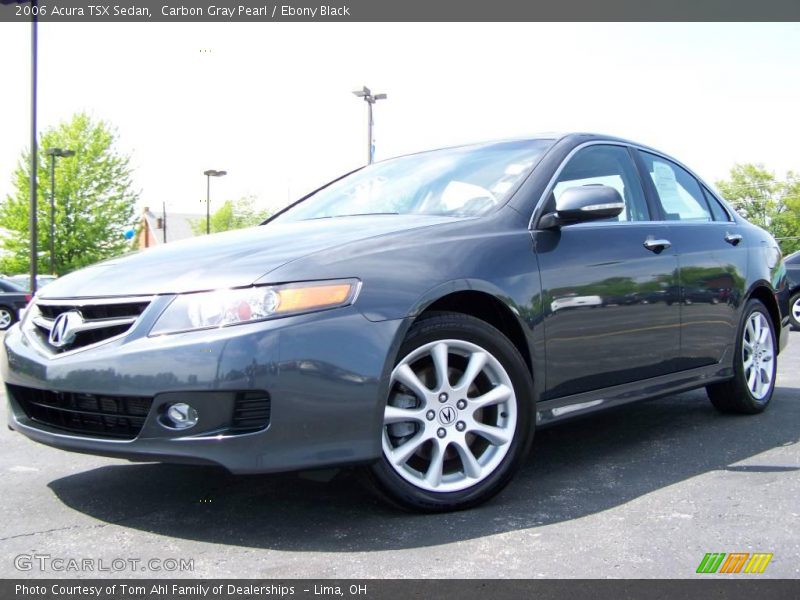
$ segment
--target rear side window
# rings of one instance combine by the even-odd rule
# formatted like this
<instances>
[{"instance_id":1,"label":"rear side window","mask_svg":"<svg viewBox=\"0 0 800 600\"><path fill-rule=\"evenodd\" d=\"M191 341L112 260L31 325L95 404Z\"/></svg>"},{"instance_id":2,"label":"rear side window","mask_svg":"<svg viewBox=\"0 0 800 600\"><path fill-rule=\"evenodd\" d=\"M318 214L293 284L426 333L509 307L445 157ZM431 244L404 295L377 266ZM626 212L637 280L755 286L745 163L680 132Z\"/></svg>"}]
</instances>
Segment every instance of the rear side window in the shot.
<instances>
[{"instance_id":1,"label":"rear side window","mask_svg":"<svg viewBox=\"0 0 800 600\"><path fill-rule=\"evenodd\" d=\"M565 190L574 187L597 185L603 185L615 188L625 202L625 210L617 217L606 220L611 222L626 221L646 221L650 219L642 187L634 164L626 148L612 145L592 145L578 151L569 161L559 175L553 190L553 200L557 199Z\"/></svg>"},{"instance_id":2,"label":"rear side window","mask_svg":"<svg viewBox=\"0 0 800 600\"><path fill-rule=\"evenodd\" d=\"M0 291L4 292L17 293L21 293L23 290L17 286L10 282L0 281Z\"/></svg>"},{"instance_id":3,"label":"rear side window","mask_svg":"<svg viewBox=\"0 0 800 600\"><path fill-rule=\"evenodd\" d=\"M700 186L696 179L687 171L671 161L644 151L638 151L655 187L659 201L667 220L676 221L712 221L711 213Z\"/></svg>"},{"instance_id":4,"label":"rear side window","mask_svg":"<svg viewBox=\"0 0 800 600\"><path fill-rule=\"evenodd\" d=\"M706 200L711 210L711 212L715 221L731 221L730 216L720 203L707 188L703 187L703 191Z\"/></svg>"}]
</instances>

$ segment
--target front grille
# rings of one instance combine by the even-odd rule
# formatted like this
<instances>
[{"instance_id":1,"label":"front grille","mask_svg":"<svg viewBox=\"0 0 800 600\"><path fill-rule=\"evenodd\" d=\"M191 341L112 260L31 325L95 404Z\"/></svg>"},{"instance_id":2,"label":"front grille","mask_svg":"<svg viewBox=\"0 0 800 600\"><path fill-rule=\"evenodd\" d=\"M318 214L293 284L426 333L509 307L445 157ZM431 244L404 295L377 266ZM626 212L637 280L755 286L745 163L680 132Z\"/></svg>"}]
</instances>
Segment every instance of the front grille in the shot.
<instances>
[{"instance_id":1,"label":"front grille","mask_svg":"<svg viewBox=\"0 0 800 600\"><path fill-rule=\"evenodd\" d=\"M241 392L236 395L234 406L233 417L231 423L230 432L234 434L248 433L263 430L270 424L271 403L269 395L264 392Z\"/></svg>"},{"instance_id":2,"label":"front grille","mask_svg":"<svg viewBox=\"0 0 800 600\"><path fill-rule=\"evenodd\" d=\"M121 318L135 316L139 316L144 310L150 302L144 301L142 302L130 302L111 304L99 304L83 305L79 306L80 312L85 319L90 320ZM45 318L53 320L60 314L76 308L76 305L62 304L38 304L39 311Z\"/></svg>"},{"instance_id":3,"label":"front grille","mask_svg":"<svg viewBox=\"0 0 800 600\"><path fill-rule=\"evenodd\" d=\"M82 348L102 342L123 334L128 331L150 303L150 298L121 299L68 301L39 301L32 308L32 313L27 321L26 330L46 349L52 353L57 354ZM78 313L79 319L71 319L75 324L70 333L71 339L67 344L57 347L50 342L50 335L57 318L64 313Z\"/></svg>"},{"instance_id":4,"label":"front grille","mask_svg":"<svg viewBox=\"0 0 800 600\"><path fill-rule=\"evenodd\" d=\"M104 438L133 440L140 432L144 424L152 403L152 397L112 396L42 390L7 384L9 392L30 420L72 433Z\"/></svg>"}]
</instances>

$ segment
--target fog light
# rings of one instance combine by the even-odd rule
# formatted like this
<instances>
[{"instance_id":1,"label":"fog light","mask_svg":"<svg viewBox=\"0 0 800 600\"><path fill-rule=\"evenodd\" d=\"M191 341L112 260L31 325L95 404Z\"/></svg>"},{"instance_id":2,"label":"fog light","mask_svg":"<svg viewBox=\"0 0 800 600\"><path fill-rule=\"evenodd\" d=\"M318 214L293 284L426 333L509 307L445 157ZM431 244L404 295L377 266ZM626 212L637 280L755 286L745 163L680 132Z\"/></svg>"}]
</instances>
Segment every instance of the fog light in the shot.
<instances>
[{"instance_id":1,"label":"fog light","mask_svg":"<svg viewBox=\"0 0 800 600\"><path fill-rule=\"evenodd\" d=\"M192 407L185 403L176 403L169 406L166 414L167 420L167 425L176 429L187 429L192 427L198 423L198 412Z\"/></svg>"}]
</instances>

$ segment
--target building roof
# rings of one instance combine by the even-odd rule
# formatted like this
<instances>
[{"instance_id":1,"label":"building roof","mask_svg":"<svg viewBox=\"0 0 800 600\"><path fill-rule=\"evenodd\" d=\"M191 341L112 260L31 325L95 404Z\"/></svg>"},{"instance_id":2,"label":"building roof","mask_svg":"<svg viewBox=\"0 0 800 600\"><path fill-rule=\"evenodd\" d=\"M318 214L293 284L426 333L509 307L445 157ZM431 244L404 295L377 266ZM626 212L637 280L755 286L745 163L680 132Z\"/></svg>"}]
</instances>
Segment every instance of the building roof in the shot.
<instances>
[{"instance_id":1,"label":"building roof","mask_svg":"<svg viewBox=\"0 0 800 600\"><path fill-rule=\"evenodd\" d=\"M190 238L195 236L191 226L192 222L194 222L205 219L205 215L188 213L178 213L166 212L166 241L171 242ZM144 218L148 228L152 234L152 237L158 245L164 242L164 235L162 219L164 215L161 213L156 213L148 209L144 210Z\"/></svg>"}]
</instances>

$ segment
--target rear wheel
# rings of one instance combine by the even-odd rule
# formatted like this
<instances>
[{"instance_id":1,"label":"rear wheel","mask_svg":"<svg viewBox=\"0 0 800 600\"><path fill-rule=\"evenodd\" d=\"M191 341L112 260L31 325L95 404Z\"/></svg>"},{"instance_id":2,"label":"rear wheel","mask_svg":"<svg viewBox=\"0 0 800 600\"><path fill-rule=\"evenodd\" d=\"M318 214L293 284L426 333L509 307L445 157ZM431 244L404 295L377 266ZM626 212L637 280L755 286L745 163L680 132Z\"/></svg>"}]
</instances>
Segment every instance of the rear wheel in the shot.
<instances>
[{"instance_id":1,"label":"rear wheel","mask_svg":"<svg viewBox=\"0 0 800 600\"><path fill-rule=\"evenodd\" d=\"M800 329L800 291L791 297L790 302L790 319L792 326L796 329Z\"/></svg>"},{"instance_id":2,"label":"rear wheel","mask_svg":"<svg viewBox=\"0 0 800 600\"><path fill-rule=\"evenodd\" d=\"M777 364L777 351L775 334L771 318L765 306L759 300L750 300L745 306L744 317L739 330L734 361L734 377L729 381L707 386L707 393L713 405L722 412L747 414L755 414L763 411L770 402L774 389Z\"/></svg>"},{"instance_id":3,"label":"rear wheel","mask_svg":"<svg viewBox=\"0 0 800 600\"><path fill-rule=\"evenodd\" d=\"M0 306L0 331L4 331L8 329L13 325L16 320L14 312L11 308L4 306Z\"/></svg>"},{"instance_id":4,"label":"rear wheel","mask_svg":"<svg viewBox=\"0 0 800 600\"><path fill-rule=\"evenodd\" d=\"M391 375L390 391L385 408L382 429L383 458L370 467L369 474L377 489L392 502L407 509L431 512L465 509L485 501L500 491L508 482L526 454L532 439L533 397L531 379L524 361L514 346L502 333L484 322L466 315L446 313L435 313L419 321L411 328L399 352L399 359Z\"/></svg>"}]
</instances>

